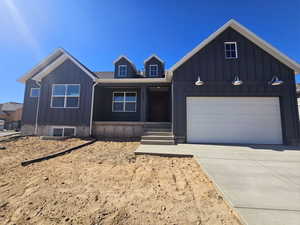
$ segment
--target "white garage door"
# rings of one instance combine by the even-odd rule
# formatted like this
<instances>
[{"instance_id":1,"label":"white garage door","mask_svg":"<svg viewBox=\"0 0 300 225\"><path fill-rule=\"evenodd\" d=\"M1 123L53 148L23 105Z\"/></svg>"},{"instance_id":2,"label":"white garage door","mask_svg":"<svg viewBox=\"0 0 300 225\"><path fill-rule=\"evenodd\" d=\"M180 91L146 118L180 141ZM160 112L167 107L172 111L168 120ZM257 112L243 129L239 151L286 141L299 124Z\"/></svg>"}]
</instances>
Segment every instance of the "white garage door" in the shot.
<instances>
[{"instance_id":1,"label":"white garage door","mask_svg":"<svg viewBox=\"0 0 300 225\"><path fill-rule=\"evenodd\" d=\"M187 97L187 143L233 143L256 144L282 144L282 134L279 98L275 97Z\"/></svg>"}]
</instances>

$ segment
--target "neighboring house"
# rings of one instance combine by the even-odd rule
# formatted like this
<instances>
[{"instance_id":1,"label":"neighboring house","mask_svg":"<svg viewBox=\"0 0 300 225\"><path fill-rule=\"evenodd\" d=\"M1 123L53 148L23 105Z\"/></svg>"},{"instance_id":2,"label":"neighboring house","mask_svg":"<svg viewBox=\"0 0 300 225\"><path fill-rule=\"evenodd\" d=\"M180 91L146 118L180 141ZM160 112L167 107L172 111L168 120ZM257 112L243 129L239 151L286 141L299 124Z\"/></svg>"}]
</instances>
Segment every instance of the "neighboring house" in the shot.
<instances>
[{"instance_id":1,"label":"neighboring house","mask_svg":"<svg viewBox=\"0 0 300 225\"><path fill-rule=\"evenodd\" d=\"M20 103L12 102L8 102L6 103L0 104L0 119L4 120L5 121L4 126L5 129L19 129L22 115L22 109L23 105Z\"/></svg>"},{"instance_id":2,"label":"neighboring house","mask_svg":"<svg viewBox=\"0 0 300 225\"><path fill-rule=\"evenodd\" d=\"M154 54L144 61L144 72L139 72L132 61L125 56L121 56L114 61L115 70L111 72L92 72L62 48L57 50L18 81L26 84L24 100L24 111L22 119L22 130L25 134L78 136L135 137L142 137L143 143L189 143L242 143L265 144L296 144L299 140L299 129L295 122L299 120L296 96L295 74L300 72L300 65L280 52L234 20L230 20L180 60L167 71L163 60Z\"/></svg>"}]
</instances>

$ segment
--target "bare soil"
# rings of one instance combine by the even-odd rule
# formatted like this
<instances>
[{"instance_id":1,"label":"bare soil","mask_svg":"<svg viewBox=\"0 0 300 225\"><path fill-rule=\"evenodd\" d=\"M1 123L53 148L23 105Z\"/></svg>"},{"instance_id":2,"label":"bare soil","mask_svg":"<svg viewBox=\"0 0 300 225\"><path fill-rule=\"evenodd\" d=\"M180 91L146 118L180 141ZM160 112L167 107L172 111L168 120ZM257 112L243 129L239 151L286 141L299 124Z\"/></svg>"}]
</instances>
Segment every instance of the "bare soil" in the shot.
<instances>
[{"instance_id":1,"label":"bare soil","mask_svg":"<svg viewBox=\"0 0 300 225\"><path fill-rule=\"evenodd\" d=\"M212 184L195 161L190 158L173 158L153 156L135 156L133 152L138 146L139 142L109 142L99 141L93 144L66 155L24 167L20 165L20 161L26 160L84 143L85 141L78 139L71 139L63 141L50 141L40 140L35 137L26 137L13 141L0 144L0 146L5 146L6 150L0 150L0 224L9 225L39 224L44 225L53 224L114 225L162 225L166 224L177 225L199 225L208 224L213 225L240 224L238 220L216 191Z\"/></svg>"}]
</instances>

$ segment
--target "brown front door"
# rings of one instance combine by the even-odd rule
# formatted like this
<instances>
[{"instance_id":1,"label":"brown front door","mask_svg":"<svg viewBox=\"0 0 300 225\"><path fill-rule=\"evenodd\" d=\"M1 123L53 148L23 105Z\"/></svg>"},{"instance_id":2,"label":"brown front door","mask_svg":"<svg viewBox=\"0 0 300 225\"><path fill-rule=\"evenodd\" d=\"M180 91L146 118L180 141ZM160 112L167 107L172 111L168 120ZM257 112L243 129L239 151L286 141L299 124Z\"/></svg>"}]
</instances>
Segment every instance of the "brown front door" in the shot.
<instances>
[{"instance_id":1,"label":"brown front door","mask_svg":"<svg viewBox=\"0 0 300 225\"><path fill-rule=\"evenodd\" d=\"M149 120L152 122L169 122L169 92L165 91L150 91L149 96Z\"/></svg>"}]
</instances>

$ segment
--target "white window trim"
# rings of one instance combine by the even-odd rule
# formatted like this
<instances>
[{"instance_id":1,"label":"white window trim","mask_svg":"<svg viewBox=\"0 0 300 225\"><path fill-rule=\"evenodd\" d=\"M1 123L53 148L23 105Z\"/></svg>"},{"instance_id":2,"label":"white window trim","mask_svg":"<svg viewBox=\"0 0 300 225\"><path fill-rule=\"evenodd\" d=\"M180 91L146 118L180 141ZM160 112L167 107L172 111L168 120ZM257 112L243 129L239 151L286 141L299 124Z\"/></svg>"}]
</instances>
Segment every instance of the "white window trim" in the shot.
<instances>
[{"instance_id":1,"label":"white window trim","mask_svg":"<svg viewBox=\"0 0 300 225\"><path fill-rule=\"evenodd\" d=\"M64 134L65 131L63 130L66 128L70 128L74 129L74 138L77 134L77 132L76 127L68 126L54 126L56 127L52 127L51 134L51 136L54 136L54 129L63 129L62 136L60 137L65 137Z\"/></svg>"},{"instance_id":2,"label":"white window trim","mask_svg":"<svg viewBox=\"0 0 300 225\"><path fill-rule=\"evenodd\" d=\"M79 84L52 84L51 99L50 108L61 108L59 109L65 108L69 109L69 108L71 109L73 109L71 108L76 109L80 107L80 99L81 85ZM79 86L79 95L77 96L68 96L67 93L67 86L69 85L74 85ZM64 95L53 95L54 87L59 85L63 85L66 86L66 91ZM79 98L78 102L78 106L76 107L67 107L67 97L77 97ZM62 107L54 107L53 104L53 97L64 97L64 106Z\"/></svg>"},{"instance_id":3,"label":"white window trim","mask_svg":"<svg viewBox=\"0 0 300 225\"><path fill-rule=\"evenodd\" d=\"M119 65L118 68L118 76L121 77L126 77L128 74L128 70L127 65ZM126 71L125 75L121 75L120 70L121 72L120 68L123 67L127 68L126 69Z\"/></svg>"},{"instance_id":4,"label":"white window trim","mask_svg":"<svg viewBox=\"0 0 300 225\"><path fill-rule=\"evenodd\" d=\"M30 91L30 97L37 98L40 96L40 88L31 88ZM32 90L35 90L33 89L38 89L39 91L39 95L37 96L32 96Z\"/></svg>"},{"instance_id":5,"label":"white window trim","mask_svg":"<svg viewBox=\"0 0 300 225\"><path fill-rule=\"evenodd\" d=\"M238 58L237 43L238 42L224 42L224 49L225 59L237 59ZM226 44L234 44L235 45L235 49L236 57L227 57L226 54Z\"/></svg>"},{"instance_id":6,"label":"white window trim","mask_svg":"<svg viewBox=\"0 0 300 225\"><path fill-rule=\"evenodd\" d=\"M112 99L112 112L118 112L123 113L123 112L127 113L136 112L137 108L137 92L131 91L115 91L117 92L113 92ZM136 97L136 100L134 101L127 101L125 100L126 98L126 93L134 93ZM135 103L135 110L133 111L127 111L125 110L126 106L126 103ZM114 108L114 103L124 103L123 106L123 111L115 111ZM114 97L116 93L120 93L123 94L124 98L124 101L114 101Z\"/></svg>"},{"instance_id":7,"label":"white window trim","mask_svg":"<svg viewBox=\"0 0 300 225\"><path fill-rule=\"evenodd\" d=\"M149 77L157 77L158 75L158 65L156 64L150 64L149 67ZM155 67L156 69L156 75L152 75L151 72L151 67Z\"/></svg>"}]
</instances>

